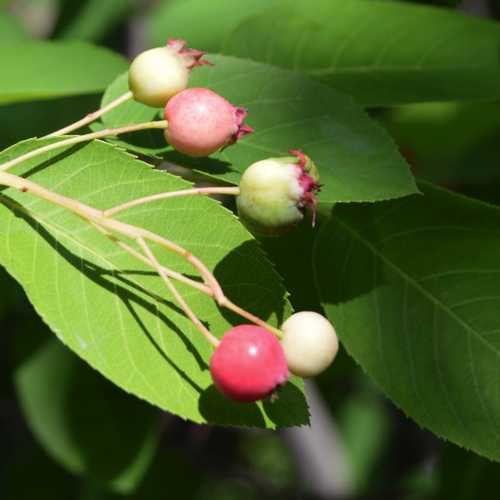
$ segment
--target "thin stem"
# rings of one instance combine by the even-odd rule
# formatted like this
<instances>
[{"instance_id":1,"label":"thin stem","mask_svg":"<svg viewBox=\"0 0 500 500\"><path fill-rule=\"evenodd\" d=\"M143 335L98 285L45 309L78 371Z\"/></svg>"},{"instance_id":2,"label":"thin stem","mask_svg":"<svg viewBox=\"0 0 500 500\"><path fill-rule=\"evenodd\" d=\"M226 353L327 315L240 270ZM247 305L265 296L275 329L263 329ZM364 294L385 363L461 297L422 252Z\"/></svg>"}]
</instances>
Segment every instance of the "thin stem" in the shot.
<instances>
[{"instance_id":1,"label":"thin stem","mask_svg":"<svg viewBox=\"0 0 500 500\"><path fill-rule=\"evenodd\" d=\"M168 125L167 121L161 120L126 126L117 128L105 129L97 132L76 136L38 148L5 163L0 166L0 172L5 171L22 162L52 150L79 143L110 136L116 136L125 133L149 129L165 129Z\"/></svg>"},{"instance_id":2,"label":"thin stem","mask_svg":"<svg viewBox=\"0 0 500 500\"><path fill-rule=\"evenodd\" d=\"M128 91L123 94L105 106L87 115L83 118L67 126L49 134L45 136L45 138L58 136L65 135L86 125L93 122L108 112L117 107L123 103L131 99L133 96L132 92Z\"/></svg>"},{"instance_id":3,"label":"thin stem","mask_svg":"<svg viewBox=\"0 0 500 500\"><path fill-rule=\"evenodd\" d=\"M208 286L204 284L189 278L182 274L168 268L164 266L161 266L164 272L171 278L175 279L180 282L184 283L210 296L213 296L212 290ZM115 240L115 243L121 248L136 258L148 264L149 260L141 254L133 249L131 246L120 240Z\"/></svg>"},{"instance_id":4,"label":"thin stem","mask_svg":"<svg viewBox=\"0 0 500 500\"><path fill-rule=\"evenodd\" d=\"M89 221L97 230L106 236L119 247L137 259L151 266L150 260L131 246L119 239L113 234L94 221ZM192 279L184 275L164 266L161 267L169 277L186 284L212 297L213 297L212 290L205 284Z\"/></svg>"},{"instance_id":5,"label":"thin stem","mask_svg":"<svg viewBox=\"0 0 500 500\"><path fill-rule=\"evenodd\" d=\"M244 318L269 331L279 338L282 338L283 334L281 330L277 328L272 326L261 319L257 316L249 312L237 305L230 301L229 299L225 298L225 301L220 305L234 312L240 316Z\"/></svg>"},{"instance_id":6,"label":"thin stem","mask_svg":"<svg viewBox=\"0 0 500 500\"><path fill-rule=\"evenodd\" d=\"M97 223L106 229L120 233L134 240L141 237L147 240L152 241L184 258L194 266L200 273L207 285L209 285L213 292L215 300L219 301L223 301L225 297L219 283L213 275L200 260L185 249L177 244L150 231L119 221L113 219L109 219L103 216L103 212L80 202L51 191L33 182L15 175L5 172L0 172L0 184L7 185L18 189L24 192L30 192L39 197L73 212L88 221Z\"/></svg>"},{"instance_id":7,"label":"thin stem","mask_svg":"<svg viewBox=\"0 0 500 500\"><path fill-rule=\"evenodd\" d=\"M115 237L112 232L117 232L136 241L140 238L154 242L184 258L198 271L204 280L205 284L200 283L172 270L161 266L162 271L167 277L171 277L199 290L214 299L220 307L226 308L273 333L278 337L282 337L282 331L270 325L251 313L243 309L232 302L225 296L218 281L200 260L185 249L177 244L150 231L119 221L105 217L102 211L60 194L51 191L29 180L6 172L0 172L0 184L6 185L24 192L29 192L45 200L69 210L93 225L126 251L147 264L151 264L150 260L144 257L129 246Z\"/></svg>"},{"instance_id":8,"label":"thin stem","mask_svg":"<svg viewBox=\"0 0 500 500\"><path fill-rule=\"evenodd\" d=\"M103 212L105 216L110 217L119 213L132 207L159 200L176 197L192 195L210 195L214 194L239 195L240 191L238 187L204 187L200 188L195 188L169 192L164 192L140 198L133 200L106 210Z\"/></svg>"},{"instance_id":9,"label":"thin stem","mask_svg":"<svg viewBox=\"0 0 500 500\"><path fill-rule=\"evenodd\" d=\"M282 336L282 331L261 320L259 317L249 312L232 302L225 296L223 300L219 305L258 325L266 329L274 334L280 339ZM213 298L214 294L211 288L204 284L189 278L164 266L160 266L165 273L170 277L188 285ZM151 265L151 262L147 258L127 244L118 239L95 223L96 228L108 236L116 244L131 255L147 264Z\"/></svg>"},{"instance_id":10,"label":"thin stem","mask_svg":"<svg viewBox=\"0 0 500 500\"><path fill-rule=\"evenodd\" d=\"M142 249L161 277L169 290L175 298L186 315L212 346L217 347L220 342L203 324L190 308L182 296L177 290L166 273L163 268L159 263L144 239L138 237L137 242Z\"/></svg>"}]
</instances>

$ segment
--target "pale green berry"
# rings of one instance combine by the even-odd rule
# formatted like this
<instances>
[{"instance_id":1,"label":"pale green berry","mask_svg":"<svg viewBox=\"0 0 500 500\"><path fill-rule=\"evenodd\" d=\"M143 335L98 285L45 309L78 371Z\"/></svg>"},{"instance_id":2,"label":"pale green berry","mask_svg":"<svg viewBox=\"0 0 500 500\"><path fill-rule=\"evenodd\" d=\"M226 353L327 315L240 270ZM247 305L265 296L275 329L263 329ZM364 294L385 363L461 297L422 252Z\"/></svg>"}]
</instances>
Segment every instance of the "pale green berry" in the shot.
<instances>
[{"instance_id":1,"label":"pale green berry","mask_svg":"<svg viewBox=\"0 0 500 500\"><path fill-rule=\"evenodd\" d=\"M312 377L318 375L331 365L338 351L339 343L335 330L331 323L322 315L311 311L301 311L290 316L283 324L281 329L283 333L281 341L289 369L292 373L301 377Z\"/></svg>"},{"instance_id":2,"label":"pale green berry","mask_svg":"<svg viewBox=\"0 0 500 500\"><path fill-rule=\"evenodd\" d=\"M164 107L169 99L187 87L190 71L193 67L210 63L200 60L204 53L195 49L188 49L185 41L170 39L166 46L151 49L141 53L132 62L129 69L129 88L135 100L152 107Z\"/></svg>"},{"instance_id":3,"label":"pale green berry","mask_svg":"<svg viewBox=\"0 0 500 500\"><path fill-rule=\"evenodd\" d=\"M319 190L318 175L315 165L304 155L296 151L290 151L300 159L295 157L271 158L259 161L253 164L245 170L240 181L240 193L236 200L238 213L242 222L254 233L271 236L283 234L292 228L304 218L304 207L315 208L316 200L313 193Z\"/></svg>"}]
</instances>

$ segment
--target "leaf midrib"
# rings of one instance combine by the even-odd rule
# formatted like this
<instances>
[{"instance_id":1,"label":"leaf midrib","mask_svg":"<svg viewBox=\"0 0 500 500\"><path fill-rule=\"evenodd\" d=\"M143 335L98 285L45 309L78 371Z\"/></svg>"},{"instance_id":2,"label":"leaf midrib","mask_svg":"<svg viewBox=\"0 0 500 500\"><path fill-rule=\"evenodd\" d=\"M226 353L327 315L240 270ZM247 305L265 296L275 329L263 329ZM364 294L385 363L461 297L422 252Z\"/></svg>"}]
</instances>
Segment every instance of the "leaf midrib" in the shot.
<instances>
[{"instance_id":1,"label":"leaf midrib","mask_svg":"<svg viewBox=\"0 0 500 500\"><path fill-rule=\"evenodd\" d=\"M481 336L481 334L465 321L451 309L428 290L420 285L416 279L415 279L389 259L381 252L369 241L364 238L361 234L339 218L337 217L338 223L354 238L360 242L366 247L379 259L399 276L419 292L430 302L439 308L468 332L474 336L485 346L500 358L500 351L493 345Z\"/></svg>"}]
</instances>

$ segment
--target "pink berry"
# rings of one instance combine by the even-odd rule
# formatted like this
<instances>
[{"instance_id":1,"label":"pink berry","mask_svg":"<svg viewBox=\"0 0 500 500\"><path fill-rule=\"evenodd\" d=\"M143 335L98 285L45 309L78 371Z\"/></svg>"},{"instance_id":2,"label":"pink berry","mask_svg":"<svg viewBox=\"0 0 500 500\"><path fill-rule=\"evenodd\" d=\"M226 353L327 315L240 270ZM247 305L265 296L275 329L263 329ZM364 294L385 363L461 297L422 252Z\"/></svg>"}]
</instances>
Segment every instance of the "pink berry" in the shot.
<instances>
[{"instance_id":1,"label":"pink berry","mask_svg":"<svg viewBox=\"0 0 500 500\"><path fill-rule=\"evenodd\" d=\"M206 88L190 88L179 93L169 100L165 108L164 116L168 123L168 127L165 131L165 138L174 148L181 152L194 157L206 156L220 149L235 143L241 137L253 131L253 129L243 123L247 113L243 108L238 108L216 93Z\"/></svg>"},{"instance_id":2,"label":"pink berry","mask_svg":"<svg viewBox=\"0 0 500 500\"><path fill-rule=\"evenodd\" d=\"M216 386L224 395L233 400L244 402L253 402L264 398L271 394L276 388L286 383L289 373L287 364L282 346L276 337L264 328L254 325L246 324L234 327L225 334L212 356L210 364L210 368L213 380Z\"/></svg>"}]
</instances>

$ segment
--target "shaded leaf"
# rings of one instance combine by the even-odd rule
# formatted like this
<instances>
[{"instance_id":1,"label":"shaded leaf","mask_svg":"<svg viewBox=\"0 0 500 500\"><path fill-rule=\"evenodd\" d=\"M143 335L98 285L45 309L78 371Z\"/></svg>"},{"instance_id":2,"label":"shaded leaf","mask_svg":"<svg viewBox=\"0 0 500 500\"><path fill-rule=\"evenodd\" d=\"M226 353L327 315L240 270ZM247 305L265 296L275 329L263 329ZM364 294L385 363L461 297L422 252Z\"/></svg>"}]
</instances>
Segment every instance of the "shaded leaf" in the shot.
<instances>
[{"instance_id":1,"label":"shaded leaf","mask_svg":"<svg viewBox=\"0 0 500 500\"><path fill-rule=\"evenodd\" d=\"M24 30L16 18L3 11L0 11L0 44L3 43L22 39L26 37Z\"/></svg>"},{"instance_id":2,"label":"shaded leaf","mask_svg":"<svg viewBox=\"0 0 500 500\"><path fill-rule=\"evenodd\" d=\"M3 149L21 140L33 137L41 137L74 122L92 110L99 107L100 95L82 95L77 96L64 97L47 100L39 100L27 102L17 102L0 106L0 148Z\"/></svg>"},{"instance_id":3,"label":"shaded leaf","mask_svg":"<svg viewBox=\"0 0 500 500\"><path fill-rule=\"evenodd\" d=\"M299 380L282 396L276 405L232 405L212 392L208 364L212 349L173 302L160 278L147 267L124 252L80 218L30 195L10 189L4 189L0 210L0 260L11 274L22 284L35 309L63 342L105 376L124 389L170 412L193 421L274 427L307 423L307 411ZM177 242L199 257L215 274L232 300L275 324L280 323L289 312L284 290L277 275L253 239L232 214L212 199L196 197L166 200L134 208L120 216L125 221L149 229ZM58 192L103 209L140 196L186 188L190 184L166 173L157 171L110 145L99 141L71 148L61 149L25 162L15 172ZM210 298L180 283L178 288L195 312L219 337L237 320L234 316L218 309ZM161 263L191 276L194 271L185 260L151 245ZM29 140L12 147L0 155L1 162L47 142Z\"/></svg>"},{"instance_id":4,"label":"shaded leaf","mask_svg":"<svg viewBox=\"0 0 500 500\"><path fill-rule=\"evenodd\" d=\"M231 183L237 183L242 173L251 163L268 157L288 156L288 149L300 149L312 157L320 170L322 188L319 198L323 202L373 201L404 196L417 191L413 178L389 136L358 107L350 98L304 76L271 66L230 57L209 56L216 66L199 68L192 72L190 85L194 87L209 87L234 103L248 109L248 124L255 128L255 132L222 152L214 154L208 159L193 159L175 152L164 155L171 162L196 169ZM149 120L155 116L156 110L131 101L103 116L103 123L109 127ZM131 137L127 141L132 149L144 153L159 154L164 147L163 134L157 133ZM127 91L126 75L122 75L106 92L103 105Z\"/></svg>"},{"instance_id":5,"label":"shaded leaf","mask_svg":"<svg viewBox=\"0 0 500 500\"><path fill-rule=\"evenodd\" d=\"M330 223L323 227L315 247L315 274L322 302L344 345L350 353L405 413L438 435L493 459L500 460L500 362L500 326L498 317L500 277L499 257L500 247L500 209L424 184L424 195L373 205L344 205L334 209Z\"/></svg>"},{"instance_id":6,"label":"shaded leaf","mask_svg":"<svg viewBox=\"0 0 500 500\"><path fill-rule=\"evenodd\" d=\"M450 445L445 445L438 462L438 466L436 472L438 483L437 490L431 498L437 500L445 498L452 498L455 500L474 500L478 498L489 498L500 486L500 476L499 478L500 467L499 463L491 462L473 453L463 450L456 446Z\"/></svg>"},{"instance_id":7,"label":"shaded leaf","mask_svg":"<svg viewBox=\"0 0 500 500\"><path fill-rule=\"evenodd\" d=\"M147 470L154 456L158 440L159 414L155 409L126 394L104 379L75 356L56 339L52 338L45 341L25 357L17 368L15 374L16 391L26 419L35 435L49 453L73 474L84 475L92 479L106 484L109 488L122 493L127 493L135 489ZM34 335L39 332L25 330L24 335Z\"/></svg>"},{"instance_id":8,"label":"shaded leaf","mask_svg":"<svg viewBox=\"0 0 500 500\"><path fill-rule=\"evenodd\" d=\"M498 139L500 132L500 102L483 102L465 103L447 102L445 103L424 103L401 106L390 110L382 116L383 123L389 130L412 165L414 174L423 179L440 184L465 194L495 202L498 201L498 183L500 179L500 173L497 165L500 160L500 145Z\"/></svg>"},{"instance_id":9,"label":"shaded leaf","mask_svg":"<svg viewBox=\"0 0 500 500\"><path fill-rule=\"evenodd\" d=\"M68 42L64 43L56 42L31 41L20 43L4 43L0 46L3 56L2 72L0 76L0 104L53 98L57 97L96 93L104 89L116 76L127 68L127 63L122 57L106 49L80 42Z\"/></svg>"},{"instance_id":10,"label":"shaded leaf","mask_svg":"<svg viewBox=\"0 0 500 500\"><path fill-rule=\"evenodd\" d=\"M75 15L74 11L74 1L68 3L68 8L72 10L74 14L74 18L68 23L62 26L58 33L59 37L67 39L91 40L95 41L100 40L114 27L129 15L132 10L134 2L131 0L107 0L105 3L100 0L87 0Z\"/></svg>"},{"instance_id":11,"label":"shaded leaf","mask_svg":"<svg viewBox=\"0 0 500 500\"><path fill-rule=\"evenodd\" d=\"M167 33L171 36L183 38L202 49L261 61L305 72L350 95L364 105L383 105L408 102L422 102L440 100L498 99L500 95L500 26L496 22L480 19L444 9L392 2L371 2L352 0L314 0L307 2L288 0L269 2L248 2L238 7L237 14L226 15L227 11L235 10L229 0L191 0L169 2L151 13L150 22L154 43L159 44ZM200 18L204 20L201 24L195 21Z\"/></svg>"}]
</instances>

